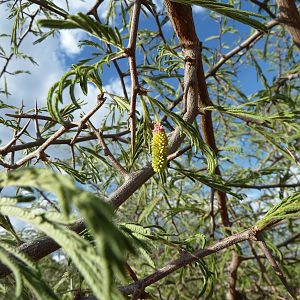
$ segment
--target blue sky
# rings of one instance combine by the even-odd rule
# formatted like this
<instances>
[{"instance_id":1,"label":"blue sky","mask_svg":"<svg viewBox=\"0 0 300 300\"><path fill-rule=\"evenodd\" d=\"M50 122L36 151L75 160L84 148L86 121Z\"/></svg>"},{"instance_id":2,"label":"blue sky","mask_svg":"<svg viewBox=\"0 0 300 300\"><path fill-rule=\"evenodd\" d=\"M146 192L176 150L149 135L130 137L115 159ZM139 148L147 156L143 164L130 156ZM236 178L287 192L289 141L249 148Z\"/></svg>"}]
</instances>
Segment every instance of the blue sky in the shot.
<instances>
[{"instance_id":1,"label":"blue sky","mask_svg":"<svg viewBox=\"0 0 300 300\"><path fill-rule=\"evenodd\" d=\"M79 40L88 38L81 30L65 30L53 38L49 38L41 44L33 46L32 42L36 39L29 37L20 50L32 55L40 65L38 67L30 65L30 63L19 60L14 60L11 65L10 70L19 69L29 69L33 75L20 75L11 79L8 77L9 88L13 96L6 100L12 103L19 103L22 99L30 106L34 100L38 99L41 104L46 102L44 100L50 86L65 72L72 63L76 63L90 51L88 48L84 49L78 47ZM196 27L200 40L208 47L216 45L217 41L213 40L206 42L205 41L209 36L218 34L219 31L218 24L208 16L209 11L198 7L193 7ZM247 66L244 66L241 75L243 79L243 83L242 90L247 94L256 90L262 86L256 79L255 71ZM231 48L236 45L237 36L247 37L251 30L248 26L235 22L231 22L238 31L238 35L225 34L223 40ZM118 79L116 79L116 73L113 66L105 71L103 78L105 88L116 93L120 91L120 84ZM71 4L73 13L80 11L86 12L90 7L90 1L73 1ZM1 33L9 31L12 25L12 21L4 20L7 13L1 10L0 15L0 29ZM154 28L156 27L152 20L146 20L142 15L140 23L140 28ZM108 1L105 0L99 10L100 18L104 19ZM172 32L170 22L164 26L166 36L170 36ZM9 39L2 38L0 41L2 46L8 50L9 46ZM96 96L97 91L91 87L90 97ZM127 60L120 61L120 65L127 69ZM244 9L251 9L249 2L245 1ZM63 6L64 0L54 1L54 2ZM127 82L129 87L130 82L128 77ZM0 68L3 63L0 59ZM158 9L162 9L161 4ZM2 100L6 99L2 96ZM0 84L3 85L3 80Z\"/></svg>"}]
</instances>

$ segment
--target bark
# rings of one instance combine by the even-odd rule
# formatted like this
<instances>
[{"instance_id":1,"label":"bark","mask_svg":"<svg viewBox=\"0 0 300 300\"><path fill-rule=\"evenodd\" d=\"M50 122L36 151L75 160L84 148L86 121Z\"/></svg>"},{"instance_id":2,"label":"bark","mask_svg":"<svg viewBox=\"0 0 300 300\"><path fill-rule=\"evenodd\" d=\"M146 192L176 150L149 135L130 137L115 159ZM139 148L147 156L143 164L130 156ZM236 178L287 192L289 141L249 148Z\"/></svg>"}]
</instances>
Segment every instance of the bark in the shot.
<instances>
[{"instance_id":1,"label":"bark","mask_svg":"<svg viewBox=\"0 0 300 300\"><path fill-rule=\"evenodd\" d=\"M283 25L289 32L292 38L294 43L300 52L300 15L294 0L276 0L279 11L280 19L280 21Z\"/></svg>"},{"instance_id":2,"label":"bark","mask_svg":"<svg viewBox=\"0 0 300 300\"><path fill-rule=\"evenodd\" d=\"M232 258L231 263L229 267L229 275L230 273L229 282L229 292L226 299L231 300L241 299L238 292L236 288L237 280L237 274L238 268L241 262L241 260L239 256L236 251L233 250L232 253Z\"/></svg>"}]
</instances>

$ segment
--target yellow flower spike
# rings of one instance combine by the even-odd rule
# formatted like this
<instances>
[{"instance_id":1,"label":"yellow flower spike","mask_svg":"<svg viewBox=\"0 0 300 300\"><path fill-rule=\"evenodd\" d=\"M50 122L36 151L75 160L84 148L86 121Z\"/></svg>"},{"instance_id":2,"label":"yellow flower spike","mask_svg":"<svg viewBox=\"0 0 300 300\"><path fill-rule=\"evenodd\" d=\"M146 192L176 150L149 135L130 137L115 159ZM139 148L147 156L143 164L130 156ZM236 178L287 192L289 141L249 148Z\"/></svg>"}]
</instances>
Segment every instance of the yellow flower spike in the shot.
<instances>
[{"instance_id":1,"label":"yellow flower spike","mask_svg":"<svg viewBox=\"0 0 300 300\"><path fill-rule=\"evenodd\" d=\"M167 166L168 143L168 139L165 132L162 124L158 122L154 122L154 128L152 132L153 133L152 142L152 164L153 170L157 173L159 173L163 171Z\"/></svg>"}]
</instances>

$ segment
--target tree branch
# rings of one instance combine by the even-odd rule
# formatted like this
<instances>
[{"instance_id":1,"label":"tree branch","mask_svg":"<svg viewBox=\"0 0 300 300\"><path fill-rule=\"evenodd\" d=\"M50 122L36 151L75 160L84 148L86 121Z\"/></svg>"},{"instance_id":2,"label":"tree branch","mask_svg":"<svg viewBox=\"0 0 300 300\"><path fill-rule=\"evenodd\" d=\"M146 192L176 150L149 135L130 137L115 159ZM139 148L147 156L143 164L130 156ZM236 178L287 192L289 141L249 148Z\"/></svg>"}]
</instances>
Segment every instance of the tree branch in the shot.
<instances>
[{"instance_id":1,"label":"tree branch","mask_svg":"<svg viewBox=\"0 0 300 300\"><path fill-rule=\"evenodd\" d=\"M275 246L278 247L276 248L286 247L291 243L299 239L300 239L300 233L298 233L294 235L288 239L281 243Z\"/></svg>"},{"instance_id":2,"label":"tree branch","mask_svg":"<svg viewBox=\"0 0 300 300\"><path fill-rule=\"evenodd\" d=\"M0 148L0 153L7 153L12 147L16 142L22 135L26 130L28 127L31 121L30 119L21 130L15 134L11 141L10 141L4 146Z\"/></svg>"},{"instance_id":3,"label":"tree branch","mask_svg":"<svg viewBox=\"0 0 300 300\"><path fill-rule=\"evenodd\" d=\"M268 4L268 3L264 1L265 2L261 2L257 0L250 0L250 1L258 6L259 6L260 9L265 11L271 18L276 18L276 15L269 9Z\"/></svg>"},{"instance_id":4,"label":"tree branch","mask_svg":"<svg viewBox=\"0 0 300 300\"><path fill-rule=\"evenodd\" d=\"M134 293L135 290L141 286L145 288L150 285L158 281L179 269L193 262L224 249L229 247L235 244L254 238L255 233L251 227L250 229L223 239L206 248L198 250L192 253L185 252L181 254L180 258L173 260L166 264L166 265L150 275L140 280L125 287L121 287L120 290L124 295L128 295Z\"/></svg>"},{"instance_id":5,"label":"tree branch","mask_svg":"<svg viewBox=\"0 0 300 300\"><path fill-rule=\"evenodd\" d=\"M247 49L254 43L256 43L259 39L263 37L264 33L265 32L259 31L255 31L254 33L245 40L239 45L223 56L213 67L209 69L205 76L207 78L211 76L214 76L221 66L225 64L231 58L242 50ZM280 24L278 20L272 20L266 24L266 26L269 30L276 26L276 25Z\"/></svg>"},{"instance_id":6,"label":"tree branch","mask_svg":"<svg viewBox=\"0 0 300 300\"><path fill-rule=\"evenodd\" d=\"M120 175L125 177L125 179L127 178L128 174L127 172L119 162L113 155L107 146L103 137L102 132L102 131L100 132L96 129L90 121L87 122L89 123L87 123L91 130L96 136L104 152L105 156L109 157L108 158L111 162L113 166L118 172Z\"/></svg>"},{"instance_id":7,"label":"tree branch","mask_svg":"<svg viewBox=\"0 0 300 300\"><path fill-rule=\"evenodd\" d=\"M30 142L18 145L14 145L10 147L11 148L3 152L0 148L0 153L1 155L5 155L11 152L16 151L14 152L19 151L35 147L37 147L43 144L47 139L42 138L37 140L33 142ZM84 142L97 139L96 135L92 134L89 135L80 137L79 137L74 140L74 142L73 139L61 139L55 140L51 142L51 145L55 145L62 144L70 145L72 140L73 144L78 143ZM104 134L103 133L103 138L110 138L114 140L120 140L124 142L127 142L121 137L131 132L129 130L125 130L118 133Z\"/></svg>"},{"instance_id":8,"label":"tree branch","mask_svg":"<svg viewBox=\"0 0 300 300\"><path fill-rule=\"evenodd\" d=\"M279 184L281 183L275 184L257 185L244 184L232 183L228 183L228 186L233 187L243 188L248 189L259 189L257 190L264 189L281 188L290 188L299 187L300 185L300 183L288 184Z\"/></svg>"},{"instance_id":9,"label":"tree branch","mask_svg":"<svg viewBox=\"0 0 300 300\"><path fill-rule=\"evenodd\" d=\"M270 264L274 270L276 274L285 287L289 293L293 298L294 299L296 299L296 296L295 296L293 291L289 285L288 284L285 277L274 258L268 248L263 238L262 234L259 234L257 238L258 240L257 242L261 250L268 260Z\"/></svg>"},{"instance_id":10,"label":"tree branch","mask_svg":"<svg viewBox=\"0 0 300 300\"><path fill-rule=\"evenodd\" d=\"M238 299L238 292L236 288L237 280L237 274L238 268L241 262L240 256L238 255L236 251L233 250L232 253L232 257L231 262L229 268L229 275L230 273L229 282L229 289L227 297L230 300L234 300Z\"/></svg>"},{"instance_id":11,"label":"tree branch","mask_svg":"<svg viewBox=\"0 0 300 300\"><path fill-rule=\"evenodd\" d=\"M28 26L26 30L19 39L15 47L16 47L17 50L21 45L26 36L31 32L32 32L32 28L34 23L35 18L37 15L39 11L39 9L37 9L30 17L31 20L30 21ZM0 73L0 78L7 72L7 68L11 60L16 54L19 51L12 51L10 55L6 58L6 62L3 67Z\"/></svg>"},{"instance_id":12,"label":"tree branch","mask_svg":"<svg viewBox=\"0 0 300 300\"><path fill-rule=\"evenodd\" d=\"M11 169L15 169L23 165L27 162L34 158L41 159L45 159L45 155L44 151L56 140L74 125L70 124L65 124L52 135L40 146L37 149L21 159L14 164L9 167ZM77 121L77 126L79 127L87 121L103 104L105 100L105 98L98 100L96 106L89 111L78 123Z\"/></svg>"},{"instance_id":13,"label":"tree branch","mask_svg":"<svg viewBox=\"0 0 300 300\"><path fill-rule=\"evenodd\" d=\"M43 8L47 9L52 12L66 19L68 16L68 15L64 10L60 8L56 5L52 6L50 3L45 0L27 0L30 2L38 5Z\"/></svg>"},{"instance_id":14,"label":"tree branch","mask_svg":"<svg viewBox=\"0 0 300 300\"><path fill-rule=\"evenodd\" d=\"M130 119L131 141L132 154L133 156L135 151L136 131L136 106L137 96L139 92L140 87L139 86L138 77L135 54L136 52L136 45L138 29L139 18L141 7L141 0L135 0L133 8L131 23L130 33L128 45L127 50L129 66L130 73L131 79L131 88L130 111Z\"/></svg>"}]
</instances>

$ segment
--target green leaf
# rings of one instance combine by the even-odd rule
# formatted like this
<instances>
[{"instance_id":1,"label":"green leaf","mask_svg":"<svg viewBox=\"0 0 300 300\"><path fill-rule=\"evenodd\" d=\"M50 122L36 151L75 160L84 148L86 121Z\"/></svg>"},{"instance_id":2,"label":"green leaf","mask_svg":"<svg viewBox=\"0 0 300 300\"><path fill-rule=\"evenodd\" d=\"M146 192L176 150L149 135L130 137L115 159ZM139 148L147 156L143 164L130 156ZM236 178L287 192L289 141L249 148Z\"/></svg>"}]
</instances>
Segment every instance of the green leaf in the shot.
<instances>
[{"instance_id":1,"label":"green leaf","mask_svg":"<svg viewBox=\"0 0 300 300\"><path fill-rule=\"evenodd\" d=\"M107 25L103 25L98 22L94 20L89 16L80 12L76 15L68 15L67 19L65 20L43 19L38 21L38 24L43 27L54 29L81 29L105 42L114 46L121 50L122 50L122 43L121 36L116 27L112 28Z\"/></svg>"},{"instance_id":2,"label":"green leaf","mask_svg":"<svg viewBox=\"0 0 300 300\"><path fill-rule=\"evenodd\" d=\"M23 253L14 247L4 242L2 242L0 246L0 259L7 267L11 269L14 275L16 282L16 290L15 294L17 299L21 295L22 291L22 282L24 282L25 286L28 286L38 300L57 300L59 299L53 292L50 288L41 278L40 272L34 262L33 262Z\"/></svg>"},{"instance_id":3,"label":"green leaf","mask_svg":"<svg viewBox=\"0 0 300 300\"><path fill-rule=\"evenodd\" d=\"M220 191L226 193L230 194L235 197L241 200L243 199L243 195L239 195L231 191L231 190L230 186L225 183L221 178L216 175L212 176L205 176L198 173L197 171L180 169L175 168L173 169L185 176L186 176L193 181L198 181L212 188Z\"/></svg>"},{"instance_id":4,"label":"green leaf","mask_svg":"<svg viewBox=\"0 0 300 300\"><path fill-rule=\"evenodd\" d=\"M271 208L264 216L263 218L259 220L256 224L256 227L260 230L262 230L275 222L291 218L299 218L300 216L300 193L298 192L297 192L292 195L285 198L279 203Z\"/></svg>"},{"instance_id":5,"label":"green leaf","mask_svg":"<svg viewBox=\"0 0 300 300\"><path fill-rule=\"evenodd\" d=\"M99 297L106 290L106 294L111 290L112 282L111 278L115 269L123 272L124 251L128 250L134 254L134 250L126 238L111 221L112 215L111 209L101 200L91 193L79 189L70 178L46 169L23 168L9 173L0 173L0 187L9 186L33 187L50 192L55 193L62 207L65 216L58 214L37 213L27 209L10 206L0 206L0 213L18 218L28 222L40 229L62 246L70 256L95 293ZM52 222L55 218L59 221L67 220L71 220L69 216L72 204L76 205L95 238L97 249L89 247L75 233L60 225ZM92 271L94 267L94 260L99 261L99 267ZM88 255L82 260L84 256L82 251L87 251Z\"/></svg>"}]
</instances>

